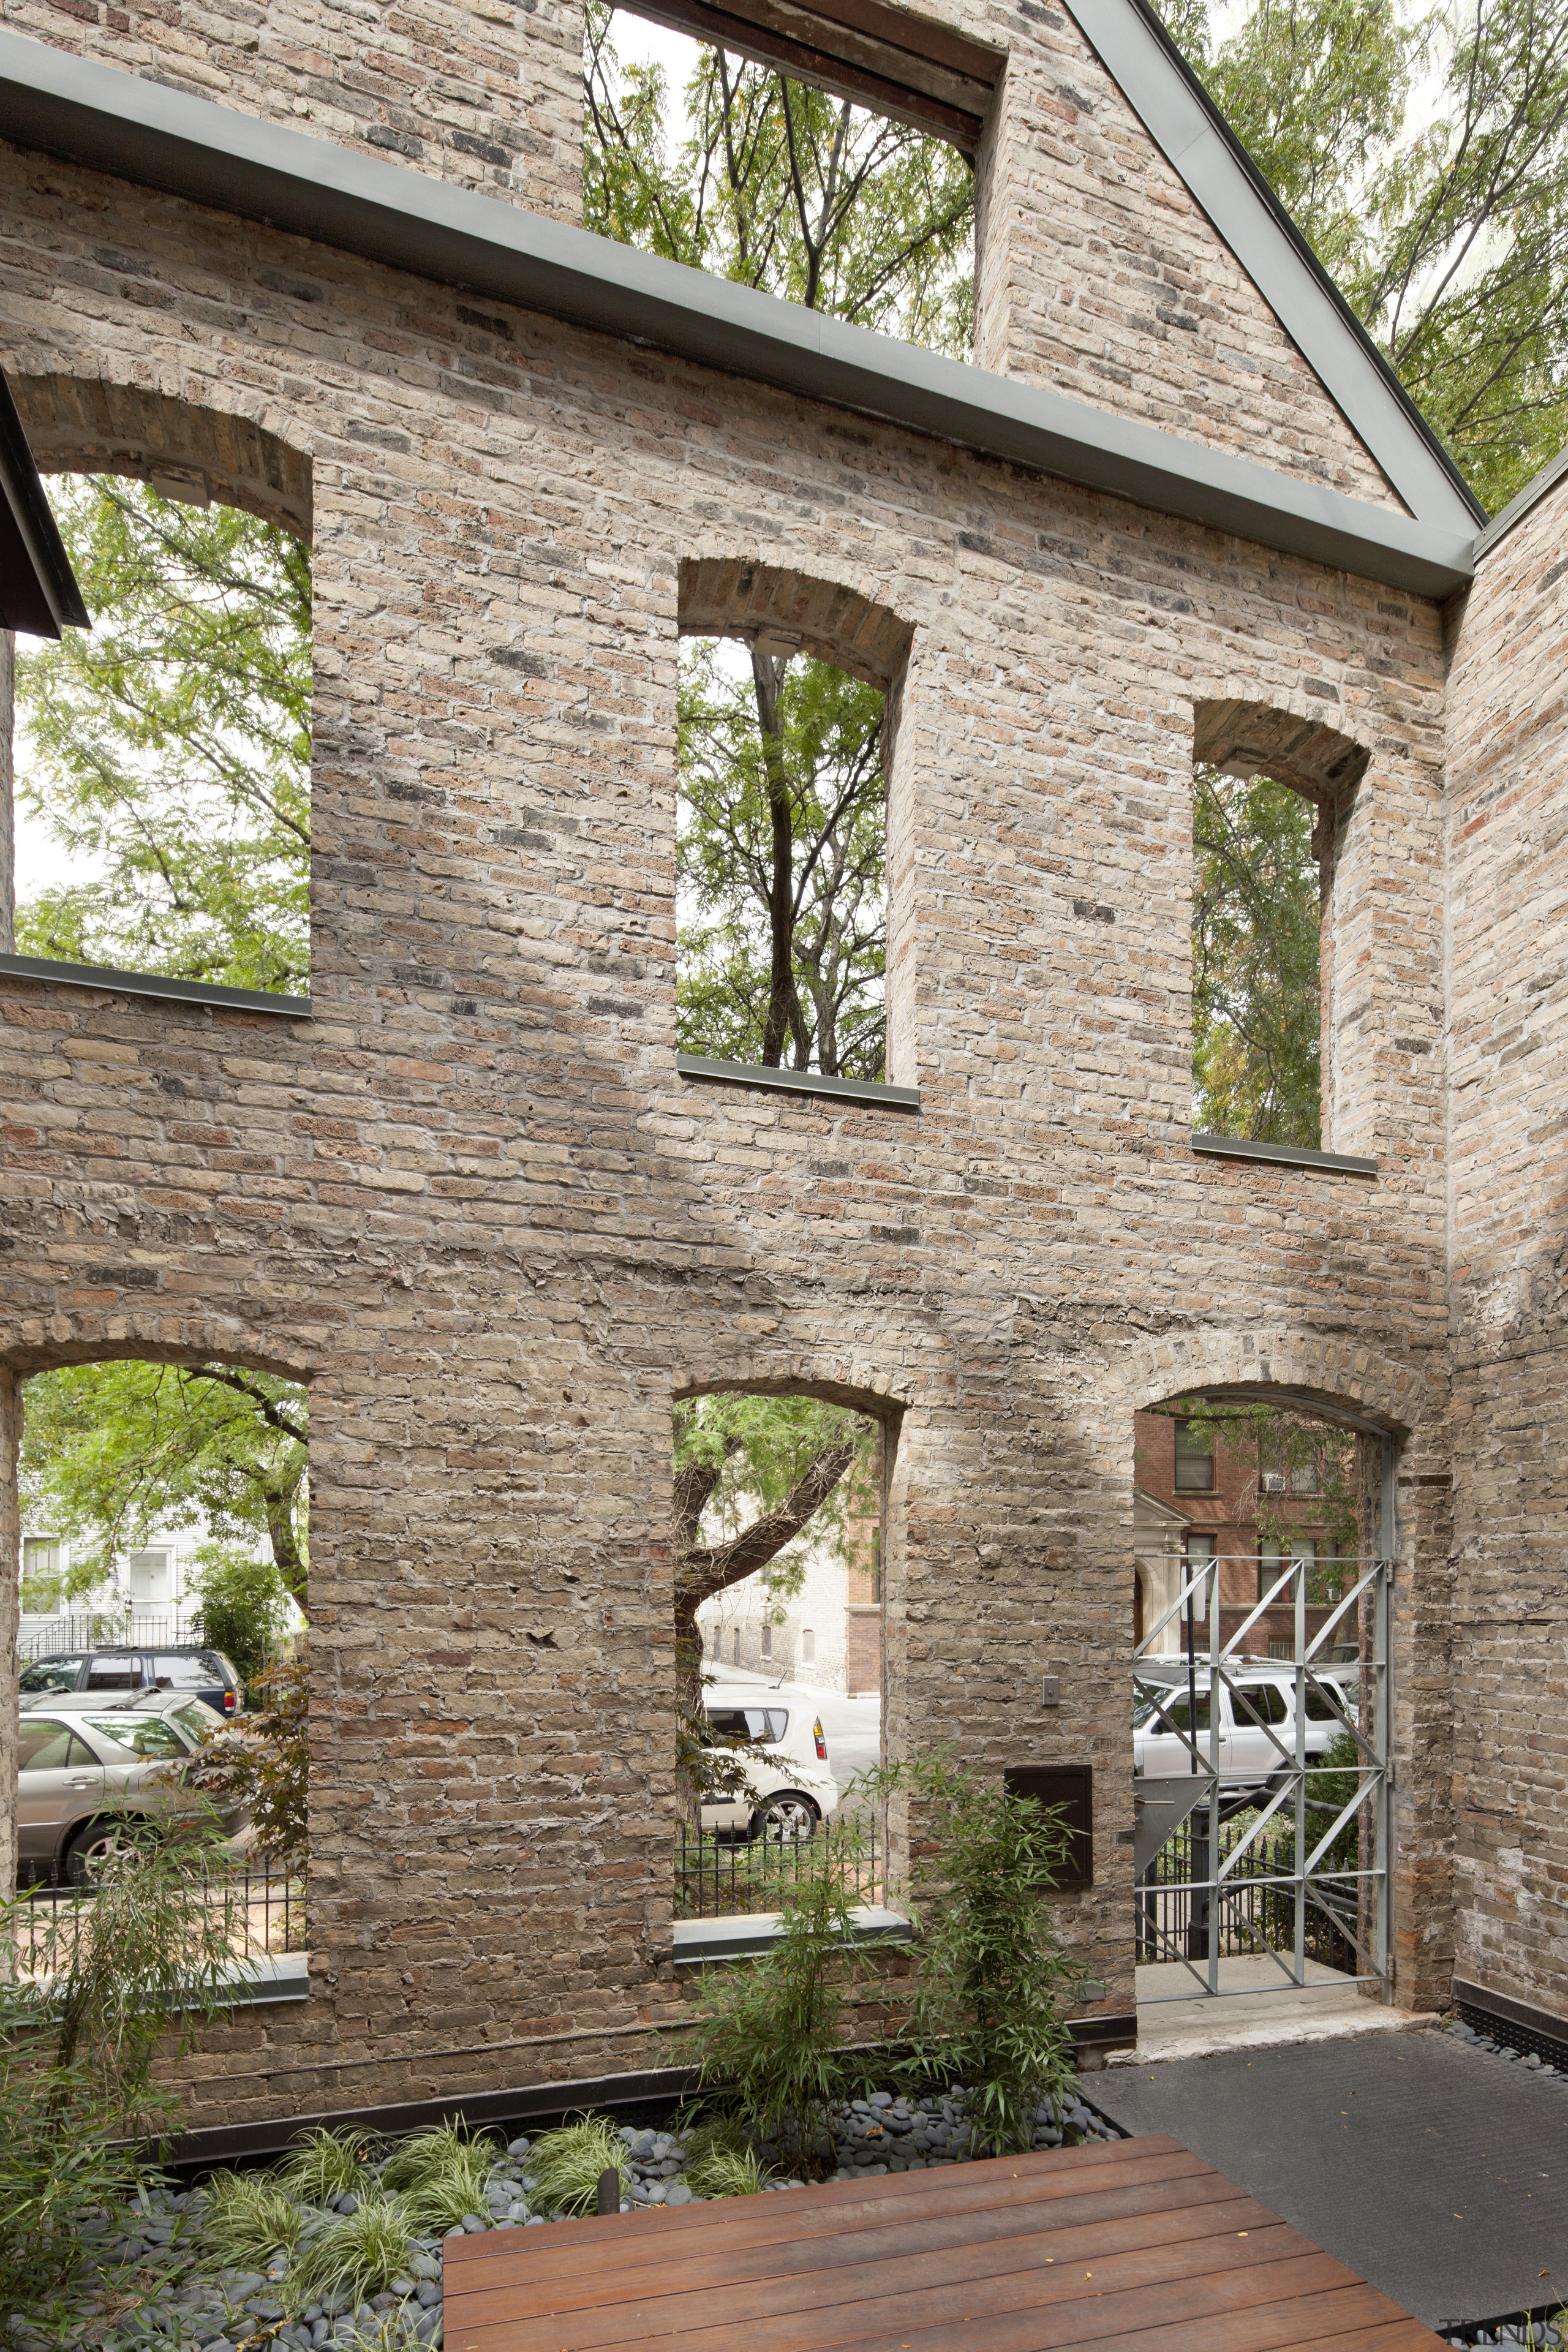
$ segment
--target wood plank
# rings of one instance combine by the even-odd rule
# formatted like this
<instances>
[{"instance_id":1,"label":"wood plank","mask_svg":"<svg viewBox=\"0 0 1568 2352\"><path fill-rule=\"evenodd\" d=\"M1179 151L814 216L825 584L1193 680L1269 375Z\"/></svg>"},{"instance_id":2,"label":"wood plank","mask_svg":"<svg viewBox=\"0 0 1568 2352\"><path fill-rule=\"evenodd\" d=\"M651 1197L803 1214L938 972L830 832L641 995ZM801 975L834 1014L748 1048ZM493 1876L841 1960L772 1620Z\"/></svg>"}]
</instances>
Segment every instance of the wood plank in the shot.
<instances>
[{"instance_id":1,"label":"wood plank","mask_svg":"<svg viewBox=\"0 0 1568 2352\"><path fill-rule=\"evenodd\" d=\"M683 2292L788 2275L813 2267L838 2267L942 2249L977 2246L1011 2237L1109 2228L1113 2233L1134 2232L1146 2216L1171 2216L1174 2235L1249 2227L1272 2217L1212 2173L1194 2179L1082 2196L1051 2204L1012 2202L957 2215L892 2221L872 2210L853 2231L810 2231L730 2247L721 2238L641 2246L616 2261L601 2246L590 2264L536 2275L526 2263L465 2271L447 2286L450 2294L506 2295L517 2310L559 2310L644 2292L660 2292L665 2279Z\"/></svg>"},{"instance_id":2,"label":"wood plank","mask_svg":"<svg viewBox=\"0 0 1568 2352\"><path fill-rule=\"evenodd\" d=\"M784 2333L797 2343L830 2340L833 2329L861 2333L866 2322L852 2317L858 2305L877 2304L881 2324L893 2331L941 2318L958 2319L982 2305L988 2312L1046 2307L1081 2299L1091 2278L1096 2296L1300 2263L1314 2266L1314 2292L1331 2284L1356 2284L1352 2274L1281 2222L1268 2229L1172 2242L1155 2234L1143 2245L1040 2259L1036 2241L992 2252L992 2262L982 2269L971 2259L942 2254L925 2264L892 2263L768 2284L766 2291L696 2297L637 2295L588 2315L557 2313L522 2321L502 2309L463 2305L456 2316L465 2331L507 2320L521 2352L531 2335L542 2343L566 2331L574 2347L623 2342L629 2315L635 2315L639 2341L694 2341L728 2326L752 2336L756 2314L795 2324Z\"/></svg>"},{"instance_id":3,"label":"wood plank","mask_svg":"<svg viewBox=\"0 0 1568 2352\"><path fill-rule=\"evenodd\" d=\"M1166 2136L1067 2151L1037 2153L745 2200L727 2200L454 2241L445 2253L447 2352L1440 2352L1440 2338Z\"/></svg>"},{"instance_id":4,"label":"wood plank","mask_svg":"<svg viewBox=\"0 0 1568 2352\"><path fill-rule=\"evenodd\" d=\"M908 2232L876 2233L851 2249L840 2242L802 2249L807 2259L726 2279L721 2259L700 2265L678 2262L613 2272L598 2280L550 2283L529 2293L520 2284L458 2297L455 2306L468 2326L508 2315L518 2322L599 2309L613 2330L615 2307L636 2300L652 2326L654 2307L663 2299L677 2304L700 2294L704 2321L732 2314L738 2321L763 2304L771 2312L856 2298L890 2287L942 2286L954 2278L980 2278L1015 2271L1062 2269L1113 2257L1146 2254L1155 2267L1176 2261L1173 2249L1184 2246L1233 2247L1287 2228L1252 2200L1234 2199L1198 2207L1161 2210L1060 2231L1020 2228L984 2236L955 2231L938 2244L912 2242ZM1291 2231L1293 2252L1315 2252L1310 2242ZM585 2326L573 2332L584 2346L596 2338Z\"/></svg>"},{"instance_id":5,"label":"wood plank","mask_svg":"<svg viewBox=\"0 0 1568 2352\"><path fill-rule=\"evenodd\" d=\"M758 2312L745 2327L745 2345L771 2352L784 2345L793 2352L857 2352L874 2346L876 2352L1070 2352L1070 2347L1093 2346L1096 2352L1288 2352L1401 2315L1384 2296L1346 2275L1331 2256L1319 2254L1248 2272L1150 2284L1117 2292L1080 2276L1068 2294L998 2309L980 2287L966 2293L960 2283L936 2303L929 2296L878 2299L801 2320ZM576 2352L577 2328L566 2321L521 2330L501 2321L479 2330L461 2326L447 2336L447 2352ZM735 2352L733 2323L721 2328L689 2327L677 2331L682 2352ZM640 2307L627 2305L615 2344L627 2348L654 2342Z\"/></svg>"},{"instance_id":6,"label":"wood plank","mask_svg":"<svg viewBox=\"0 0 1568 2352\"><path fill-rule=\"evenodd\" d=\"M826 2232L858 2225L849 2218L859 2213L879 2225L892 2210L923 2217L974 2210L999 2201L1068 2199L1086 2192L1081 2175L1138 2186L1154 2180L1195 2178L1213 2169L1166 2135L1110 2144L1127 2154L1086 2164L1089 2148L979 2160L927 2172L818 2186L742 2200L711 2200L677 2208L648 2208L630 2214L586 2218L551 2226L547 2233L514 2230L478 2233L443 2242L446 2271L455 2281L478 2263L526 2260L532 2276L540 2264L593 2268L606 2242L619 2252L642 2239L688 2238L710 2231L730 2242L761 2242L805 2226Z\"/></svg>"}]
</instances>

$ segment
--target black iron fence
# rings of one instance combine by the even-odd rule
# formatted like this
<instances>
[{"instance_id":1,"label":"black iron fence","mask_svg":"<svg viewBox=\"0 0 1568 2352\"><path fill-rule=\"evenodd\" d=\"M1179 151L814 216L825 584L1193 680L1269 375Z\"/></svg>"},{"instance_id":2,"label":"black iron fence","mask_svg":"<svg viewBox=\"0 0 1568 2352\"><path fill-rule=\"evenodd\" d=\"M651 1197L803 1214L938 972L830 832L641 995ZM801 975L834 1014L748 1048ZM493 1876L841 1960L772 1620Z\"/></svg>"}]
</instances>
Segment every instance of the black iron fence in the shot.
<instances>
[{"instance_id":1,"label":"black iron fence","mask_svg":"<svg viewBox=\"0 0 1568 2352\"><path fill-rule=\"evenodd\" d=\"M221 1913L226 1938L237 1962L308 1950L304 1873L254 1856L247 1867L212 1863L205 1870L207 1904ZM17 1882L20 1899L9 1914L9 1931L15 1941L6 1958L19 1978L34 1977L68 1966L73 1939L84 1928L95 1892L90 1874L80 1882L26 1864Z\"/></svg>"},{"instance_id":2,"label":"black iron fence","mask_svg":"<svg viewBox=\"0 0 1568 2352\"><path fill-rule=\"evenodd\" d=\"M1189 1818L1164 1843L1137 1883L1137 1958L1140 1963L1208 1958L1212 1940L1218 1958L1294 1950L1296 1904L1290 1875L1296 1868L1293 1822L1262 1832L1219 1883L1216 1874L1245 1842L1248 1825L1247 1815L1220 1825L1217 1850L1211 1853L1205 1815ZM1355 1878L1321 1880L1315 1873L1310 1881L1304 1924L1304 1958L1352 1976L1362 1968L1351 1935L1357 1918L1358 1889ZM1348 1852L1337 1850L1332 1867L1351 1871L1357 1868L1353 1839ZM1309 1848L1317 1842L1310 1826Z\"/></svg>"},{"instance_id":3,"label":"black iron fence","mask_svg":"<svg viewBox=\"0 0 1568 2352\"><path fill-rule=\"evenodd\" d=\"M675 1916L679 1918L710 1917L782 1911L788 1907L804 1881L831 1875L855 1904L874 1904L881 1899L881 1858L876 1818L868 1816L820 1826L814 1837L795 1839L744 1839L724 1832L698 1832L683 1826L679 1837L675 1860Z\"/></svg>"}]
</instances>

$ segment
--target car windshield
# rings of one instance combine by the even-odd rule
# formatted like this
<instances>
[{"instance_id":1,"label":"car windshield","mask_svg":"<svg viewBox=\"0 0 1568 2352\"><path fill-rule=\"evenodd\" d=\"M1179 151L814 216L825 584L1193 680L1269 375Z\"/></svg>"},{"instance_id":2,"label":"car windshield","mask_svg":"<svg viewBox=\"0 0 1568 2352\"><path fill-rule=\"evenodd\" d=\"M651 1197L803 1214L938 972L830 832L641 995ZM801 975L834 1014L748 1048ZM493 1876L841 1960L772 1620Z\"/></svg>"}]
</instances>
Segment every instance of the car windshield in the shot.
<instances>
[{"instance_id":1,"label":"car windshield","mask_svg":"<svg viewBox=\"0 0 1568 2352\"><path fill-rule=\"evenodd\" d=\"M22 1668L18 1688L24 1694L74 1690L78 1685L84 1658L79 1654L74 1657L59 1657L31 1662Z\"/></svg>"},{"instance_id":2,"label":"car windshield","mask_svg":"<svg viewBox=\"0 0 1568 2352\"><path fill-rule=\"evenodd\" d=\"M226 1727L226 1717L201 1700L193 1700L171 1711L169 1719L175 1723L198 1745L216 1729Z\"/></svg>"},{"instance_id":3,"label":"car windshield","mask_svg":"<svg viewBox=\"0 0 1568 2352\"><path fill-rule=\"evenodd\" d=\"M186 1739L167 1717L108 1714L83 1718L92 1733L142 1759L182 1758L195 1743Z\"/></svg>"},{"instance_id":4,"label":"car windshield","mask_svg":"<svg viewBox=\"0 0 1568 2352\"><path fill-rule=\"evenodd\" d=\"M1189 1697L1184 1691L1179 1697L1173 1694L1156 1703L1152 1699L1144 1701L1135 1711L1134 1729L1150 1729L1156 1733L1186 1732L1190 1724ZM1207 1729L1210 1725L1209 1692L1200 1688L1196 1700L1197 1711L1196 1721L1198 1729Z\"/></svg>"}]
</instances>

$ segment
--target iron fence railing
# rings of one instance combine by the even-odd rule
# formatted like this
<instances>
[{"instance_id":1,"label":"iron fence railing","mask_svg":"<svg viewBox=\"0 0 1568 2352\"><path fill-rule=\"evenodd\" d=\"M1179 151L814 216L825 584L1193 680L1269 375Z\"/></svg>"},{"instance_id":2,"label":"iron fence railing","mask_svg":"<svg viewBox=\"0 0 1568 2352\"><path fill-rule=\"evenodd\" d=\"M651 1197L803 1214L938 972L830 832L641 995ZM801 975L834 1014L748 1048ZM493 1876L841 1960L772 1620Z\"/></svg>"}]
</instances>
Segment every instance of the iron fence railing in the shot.
<instances>
[{"instance_id":1,"label":"iron fence railing","mask_svg":"<svg viewBox=\"0 0 1568 2352\"><path fill-rule=\"evenodd\" d=\"M1217 1852L1209 1852L1205 1817L1189 1821L1171 1834L1137 1883L1137 1962L1207 1959L1212 1948L1218 1958L1293 1950L1296 1926L1295 1844L1292 1826L1247 1841L1250 1822L1241 1818L1221 1824ZM1350 1874L1342 1880L1313 1878L1304 1922L1305 1959L1354 1977L1361 1967L1353 1937L1358 1909L1358 1876ZM1354 1847L1347 1858L1349 1874L1356 1873Z\"/></svg>"},{"instance_id":2,"label":"iron fence railing","mask_svg":"<svg viewBox=\"0 0 1568 2352\"><path fill-rule=\"evenodd\" d=\"M221 1913L226 1938L237 1962L308 1950L304 1874L262 1857L253 1857L249 1866L232 1867L218 1861L205 1869L207 1904ZM13 1945L5 1958L18 1978L29 1979L68 1964L74 1938L86 1926L95 1890L90 1881L74 1884L52 1870L18 1887L22 1899L10 1911L8 1926Z\"/></svg>"},{"instance_id":3,"label":"iron fence railing","mask_svg":"<svg viewBox=\"0 0 1568 2352\"><path fill-rule=\"evenodd\" d=\"M881 1900L882 1857L876 1818L870 1815L840 1824L826 1823L814 1837L778 1841L763 1837L746 1840L681 1827L675 1855L675 1916L679 1918L711 1917L785 1910L804 1881L832 1875L856 1904L872 1904Z\"/></svg>"}]
</instances>

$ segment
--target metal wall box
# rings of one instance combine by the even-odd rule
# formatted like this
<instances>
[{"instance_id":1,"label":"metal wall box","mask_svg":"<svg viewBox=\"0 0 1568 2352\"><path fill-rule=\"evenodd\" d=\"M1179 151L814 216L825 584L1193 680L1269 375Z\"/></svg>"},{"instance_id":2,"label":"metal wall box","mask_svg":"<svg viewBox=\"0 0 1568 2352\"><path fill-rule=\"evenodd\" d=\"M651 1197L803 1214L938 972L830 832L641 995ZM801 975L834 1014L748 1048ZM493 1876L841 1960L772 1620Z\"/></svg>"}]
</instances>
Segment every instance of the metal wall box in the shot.
<instances>
[{"instance_id":1,"label":"metal wall box","mask_svg":"<svg viewBox=\"0 0 1568 2352\"><path fill-rule=\"evenodd\" d=\"M1062 1824L1068 1834L1068 1846L1058 1885L1062 1891L1083 1891L1093 1885L1093 1767L1087 1764L1014 1766L1004 1768L1004 1786L1009 1793L1037 1800L1043 1807L1060 1807Z\"/></svg>"}]
</instances>

